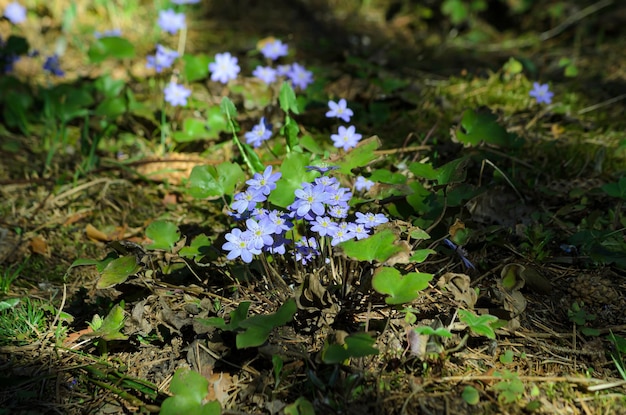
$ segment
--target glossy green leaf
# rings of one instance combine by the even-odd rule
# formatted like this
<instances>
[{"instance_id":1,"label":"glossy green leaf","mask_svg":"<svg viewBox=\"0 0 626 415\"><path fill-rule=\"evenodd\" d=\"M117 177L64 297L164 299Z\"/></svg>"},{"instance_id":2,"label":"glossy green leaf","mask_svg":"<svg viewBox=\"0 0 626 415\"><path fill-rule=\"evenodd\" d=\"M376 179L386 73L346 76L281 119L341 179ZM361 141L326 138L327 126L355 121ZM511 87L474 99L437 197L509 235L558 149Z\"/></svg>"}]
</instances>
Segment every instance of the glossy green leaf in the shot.
<instances>
[{"instance_id":1,"label":"glossy green leaf","mask_svg":"<svg viewBox=\"0 0 626 415\"><path fill-rule=\"evenodd\" d=\"M179 256L187 258L192 258L198 260L203 257L208 255L209 252L212 245L212 242L206 234L200 234L193 238L189 246L184 246L179 252Z\"/></svg>"},{"instance_id":2,"label":"glossy green leaf","mask_svg":"<svg viewBox=\"0 0 626 415\"><path fill-rule=\"evenodd\" d=\"M279 96L279 103L282 110L286 113L291 112L294 114L299 114L298 107L294 90L288 82L283 82L280 89Z\"/></svg>"},{"instance_id":3,"label":"glossy green leaf","mask_svg":"<svg viewBox=\"0 0 626 415\"><path fill-rule=\"evenodd\" d=\"M358 167L364 167L378 158L374 153L380 146L381 142L378 136L374 136L360 142L358 146L347 152L342 161L341 161L336 164L340 167L339 171L345 174L351 174L351 170Z\"/></svg>"},{"instance_id":4,"label":"glossy green leaf","mask_svg":"<svg viewBox=\"0 0 626 415\"><path fill-rule=\"evenodd\" d=\"M142 266L137 263L136 255L128 255L113 260L109 262L103 271L97 284L97 288L101 289L111 287L117 284L123 283L126 279L132 275L134 275L142 269Z\"/></svg>"},{"instance_id":5,"label":"glossy green leaf","mask_svg":"<svg viewBox=\"0 0 626 415\"><path fill-rule=\"evenodd\" d=\"M195 371L185 368L176 370L170 386L170 391L175 395L166 399L161 406L160 415L221 415L221 406L218 401L212 401L204 403L209 391L209 383L207 379Z\"/></svg>"},{"instance_id":6,"label":"glossy green leaf","mask_svg":"<svg viewBox=\"0 0 626 415\"><path fill-rule=\"evenodd\" d=\"M189 180L189 185L188 192L192 197L201 199L213 197L214 198L233 193L236 185L244 180L245 176L238 164L228 162L224 162L216 167L207 165L203 166L195 166L192 170Z\"/></svg>"},{"instance_id":7,"label":"glossy green leaf","mask_svg":"<svg viewBox=\"0 0 626 415\"><path fill-rule=\"evenodd\" d=\"M280 133L286 137L288 149L292 149L299 144L298 138L299 128L297 122L289 116L286 116L284 125L281 129Z\"/></svg>"},{"instance_id":8,"label":"glossy green leaf","mask_svg":"<svg viewBox=\"0 0 626 415\"><path fill-rule=\"evenodd\" d=\"M328 364L339 364L351 358L357 358L380 353L373 345L376 340L366 333L356 333L346 337L343 345L337 344L328 345L322 354L322 360Z\"/></svg>"},{"instance_id":9,"label":"glossy green leaf","mask_svg":"<svg viewBox=\"0 0 626 415\"><path fill-rule=\"evenodd\" d=\"M125 38L117 37L105 37L95 41L90 48L88 52L89 59L93 63L99 63L108 58L125 59L130 59L135 57L135 48L133 44Z\"/></svg>"},{"instance_id":10,"label":"glossy green leaf","mask_svg":"<svg viewBox=\"0 0 626 415\"><path fill-rule=\"evenodd\" d=\"M310 182L316 177L316 173L307 171L306 167L310 162L310 157L305 154L292 152L286 155L280 169L282 176L278 182L275 190L273 190L269 197L270 202L280 207L285 207L294 201L295 198L294 191L302 187L302 182Z\"/></svg>"},{"instance_id":11,"label":"glossy green leaf","mask_svg":"<svg viewBox=\"0 0 626 415\"><path fill-rule=\"evenodd\" d=\"M486 314L478 316L471 312L466 310L458 310L459 319L469 327L472 332L478 335L484 336L490 339L495 339L495 332L492 325L498 321L498 318L492 315Z\"/></svg>"},{"instance_id":12,"label":"glossy green leaf","mask_svg":"<svg viewBox=\"0 0 626 415\"><path fill-rule=\"evenodd\" d=\"M166 221L160 221L160 220L151 223L146 229L146 236L154 242L147 246L148 249L156 249L171 250L175 244L180 238L180 232L178 228L174 223Z\"/></svg>"},{"instance_id":13,"label":"glossy green leaf","mask_svg":"<svg viewBox=\"0 0 626 415\"><path fill-rule=\"evenodd\" d=\"M90 336L95 337L99 337L107 341L118 340L124 340L129 338L119 331L124 327L124 309L119 305L115 305L110 311L105 318L98 321L97 323L98 327Z\"/></svg>"},{"instance_id":14,"label":"glossy green leaf","mask_svg":"<svg viewBox=\"0 0 626 415\"><path fill-rule=\"evenodd\" d=\"M394 173L386 169L378 169L373 171L369 179L374 182L392 184L402 184L406 183L407 179L405 175L398 173Z\"/></svg>"},{"instance_id":15,"label":"glossy green leaf","mask_svg":"<svg viewBox=\"0 0 626 415\"><path fill-rule=\"evenodd\" d=\"M465 111L461 123L461 128L457 129L456 134L457 139L462 143L475 146L483 142L494 145L511 148L520 146L523 142L515 135L507 132L505 128L498 124L495 114L482 112L478 113L470 109Z\"/></svg>"},{"instance_id":16,"label":"glossy green leaf","mask_svg":"<svg viewBox=\"0 0 626 415\"><path fill-rule=\"evenodd\" d=\"M213 326L226 331L234 331L240 327L240 323L246 319L249 308L251 302L247 301L244 301L239 304L237 308L229 313L230 317L229 323L226 323L224 319L219 317L213 317L205 319L197 319L202 323L209 326Z\"/></svg>"},{"instance_id":17,"label":"glossy green leaf","mask_svg":"<svg viewBox=\"0 0 626 415\"><path fill-rule=\"evenodd\" d=\"M400 245L395 244L397 237L390 228L376 233L365 239L357 240L351 240L344 242L340 245L346 255L359 261L373 261L384 262L392 256L402 251L404 248Z\"/></svg>"},{"instance_id":18,"label":"glossy green leaf","mask_svg":"<svg viewBox=\"0 0 626 415\"><path fill-rule=\"evenodd\" d=\"M393 305L407 303L412 301L418 297L420 291L426 289L433 276L432 274L413 272L403 275L397 269L389 267L381 267L375 273L372 279L372 287L379 293L389 295L385 300L387 304Z\"/></svg>"},{"instance_id":19,"label":"glossy green leaf","mask_svg":"<svg viewBox=\"0 0 626 415\"><path fill-rule=\"evenodd\" d=\"M437 253L436 252L436 251L432 249L419 249L421 250L416 250L410 258L411 263L412 262L421 263L425 261L429 255Z\"/></svg>"},{"instance_id":20,"label":"glossy green leaf","mask_svg":"<svg viewBox=\"0 0 626 415\"><path fill-rule=\"evenodd\" d=\"M244 332L238 334L236 338L236 344L238 349L260 346L266 341L271 331L276 327L281 326L289 322L293 317L297 309L296 301L292 298L284 303L275 313L267 315L256 315L240 322L238 327L245 328Z\"/></svg>"},{"instance_id":21,"label":"glossy green leaf","mask_svg":"<svg viewBox=\"0 0 626 415\"><path fill-rule=\"evenodd\" d=\"M189 54L185 54L182 59L184 63L184 67L183 72L185 78L188 82L192 82L200 80L208 77L209 73L208 66L211 60L209 56L205 54L199 54L195 55Z\"/></svg>"}]
</instances>

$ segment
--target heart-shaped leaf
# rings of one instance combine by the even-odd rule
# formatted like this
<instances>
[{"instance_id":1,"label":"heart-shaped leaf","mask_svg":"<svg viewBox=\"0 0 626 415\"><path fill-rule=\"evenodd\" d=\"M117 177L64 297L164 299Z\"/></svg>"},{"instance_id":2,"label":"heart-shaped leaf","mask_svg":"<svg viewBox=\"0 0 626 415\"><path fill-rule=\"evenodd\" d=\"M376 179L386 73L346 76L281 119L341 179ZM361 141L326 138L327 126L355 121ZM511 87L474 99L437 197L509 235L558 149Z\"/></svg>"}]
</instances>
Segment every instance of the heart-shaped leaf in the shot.
<instances>
[{"instance_id":1,"label":"heart-shaped leaf","mask_svg":"<svg viewBox=\"0 0 626 415\"><path fill-rule=\"evenodd\" d=\"M403 276L397 269L389 267L382 267L377 270L372 279L372 286L378 293L390 295L385 300L387 304L391 305L412 302L419 294L419 292L427 287L433 276L432 274L416 272L409 273Z\"/></svg>"},{"instance_id":2,"label":"heart-shaped leaf","mask_svg":"<svg viewBox=\"0 0 626 415\"><path fill-rule=\"evenodd\" d=\"M147 246L148 249L156 249L171 250L180 238L180 232L178 228L174 223L166 221L154 221L146 229L146 236L154 242Z\"/></svg>"},{"instance_id":3,"label":"heart-shaped leaf","mask_svg":"<svg viewBox=\"0 0 626 415\"><path fill-rule=\"evenodd\" d=\"M329 345L323 353L322 360L328 364L339 364L351 358L362 357L379 353L378 349L374 348L373 345L376 340L366 333L356 333L346 337L344 345L336 344Z\"/></svg>"},{"instance_id":4,"label":"heart-shaped leaf","mask_svg":"<svg viewBox=\"0 0 626 415\"><path fill-rule=\"evenodd\" d=\"M350 240L342 243L341 246L346 255L354 259L361 261L374 261L383 262L395 255L404 250L409 249L408 246L396 244L397 237L391 229L387 229L378 232L367 238L359 240Z\"/></svg>"},{"instance_id":5,"label":"heart-shaped leaf","mask_svg":"<svg viewBox=\"0 0 626 415\"><path fill-rule=\"evenodd\" d=\"M239 327L245 328L247 330L238 334L236 338L236 344L238 349L250 347L254 347L262 345L267 339L272 329L285 324L290 321L297 310L297 306L295 301L292 297L280 307L274 314L253 316L239 323Z\"/></svg>"},{"instance_id":6,"label":"heart-shaped leaf","mask_svg":"<svg viewBox=\"0 0 626 415\"><path fill-rule=\"evenodd\" d=\"M203 415L219 415L221 412L221 406L219 401L212 401L203 403L208 394L209 385L209 381L204 377L198 373L189 369L178 369L175 374L170 385L170 391L175 395L166 399L162 404L160 413L164 415L176 415L180 414Z\"/></svg>"}]
</instances>

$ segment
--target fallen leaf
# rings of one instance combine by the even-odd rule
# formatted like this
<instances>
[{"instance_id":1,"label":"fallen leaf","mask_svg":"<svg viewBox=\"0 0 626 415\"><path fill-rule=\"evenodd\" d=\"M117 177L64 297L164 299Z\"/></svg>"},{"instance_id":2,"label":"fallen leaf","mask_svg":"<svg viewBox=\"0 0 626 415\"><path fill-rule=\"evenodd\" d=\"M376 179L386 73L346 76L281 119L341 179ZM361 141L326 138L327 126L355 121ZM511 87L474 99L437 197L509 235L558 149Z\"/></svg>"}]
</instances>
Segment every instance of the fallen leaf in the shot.
<instances>
[{"instance_id":1,"label":"fallen leaf","mask_svg":"<svg viewBox=\"0 0 626 415\"><path fill-rule=\"evenodd\" d=\"M87 224L85 228L85 232L87 237L92 241L97 242L107 242L111 241L111 238L103 232L99 230L92 225L91 224Z\"/></svg>"},{"instance_id":2,"label":"fallen leaf","mask_svg":"<svg viewBox=\"0 0 626 415\"><path fill-rule=\"evenodd\" d=\"M47 243L43 237L39 236L35 236L30 242L30 247L32 252L38 254L42 255L47 257L50 256L49 247Z\"/></svg>"},{"instance_id":3,"label":"fallen leaf","mask_svg":"<svg viewBox=\"0 0 626 415\"><path fill-rule=\"evenodd\" d=\"M450 292L453 296L455 301L465 303L468 309L472 309L476 303L477 299L477 293L471 286L471 281L469 276L465 274L451 273L450 272L445 274L438 280L437 285L440 289L444 289Z\"/></svg>"},{"instance_id":4,"label":"fallen leaf","mask_svg":"<svg viewBox=\"0 0 626 415\"><path fill-rule=\"evenodd\" d=\"M228 391L232 388L233 384L233 378L229 373L223 372L221 373L213 373L209 379L209 391L206 400L210 401L213 400L218 400L223 407L227 406L226 404L229 398L229 394Z\"/></svg>"}]
</instances>

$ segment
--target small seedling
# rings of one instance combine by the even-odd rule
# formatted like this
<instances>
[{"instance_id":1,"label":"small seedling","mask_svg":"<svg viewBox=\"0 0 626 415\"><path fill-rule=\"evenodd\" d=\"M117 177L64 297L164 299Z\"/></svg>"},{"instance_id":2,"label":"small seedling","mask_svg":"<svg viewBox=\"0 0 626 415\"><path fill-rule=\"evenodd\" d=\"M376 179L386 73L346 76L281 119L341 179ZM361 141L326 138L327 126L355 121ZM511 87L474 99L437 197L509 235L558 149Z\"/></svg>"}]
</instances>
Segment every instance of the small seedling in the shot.
<instances>
[{"instance_id":1,"label":"small seedling","mask_svg":"<svg viewBox=\"0 0 626 415\"><path fill-rule=\"evenodd\" d=\"M484 336L490 339L495 339L495 332L493 326L498 320L498 318L492 315L486 314L478 316L467 310L459 310L458 313L460 320L467 325L471 332L477 335Z\"/></svg>"},{"instance_id":2,"label":"small seedling","mask_svg":"<svg viewBox=\"0 0 626 415\"><path fill-rule=\"evenodd\" d=\"M498 398L499 401L506 404L515 402L521 399L525 390L524 385L518 374L507 370L500 372L496 372L493 374L497 377L502 378L502 380L496 383L493 387L499 393Z\"/></svg>"},{"instance_id":3,"label":"small seedling","mask_svg":"<svg viewBox=\"0 0 626 415\"><path fill-rule=\"evenodd\" d=\"M589 322L596 320L596 315L587 312L584 308L584 303L573 302L571 307L568 311L568 317L570 321L576 324L583 334L591 336L595 336L599 335L599 331L596 329L584 326Z\"/></svg>"}]
</instances>

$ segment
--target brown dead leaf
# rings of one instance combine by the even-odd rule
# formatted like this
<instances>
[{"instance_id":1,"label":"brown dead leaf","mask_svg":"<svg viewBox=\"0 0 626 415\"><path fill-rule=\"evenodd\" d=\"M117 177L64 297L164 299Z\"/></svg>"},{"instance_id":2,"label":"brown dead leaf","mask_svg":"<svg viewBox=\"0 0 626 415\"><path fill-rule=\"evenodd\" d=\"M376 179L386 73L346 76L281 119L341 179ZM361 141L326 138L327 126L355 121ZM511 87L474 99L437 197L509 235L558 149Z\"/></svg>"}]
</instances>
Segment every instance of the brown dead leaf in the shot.
<instances>
[{"instance_id":1,"label":"brown dead leaf","mask_svg":"<svg viewBox=\"0 0 626 415\"><path fill-rule=\"evenodd\" d=\"M226 407L227 402L229 398L229 391L233 386L233 377L229 373L224 372L220 373L213 373L208 380L209 380L209 391L206 399L210 401L213 400L218 400L222 406L222 407Z\"/></svg>"},{"instance_id":2,"label":"brown dead leaf","mask_svg":"<svg viewBox=\"0 0 626 415\"><path fill-rule=\"evenodd\" d=\"M451 273L450 272L445 274L438 280L437 285L440 289L449 291L453 296L455 301L464 303L469 309L473 309L477 299L477 293L471 286L471 281L469 276L465 274Z\"/></svg>"},{"instance_id":3,"label":"brown dead leaf","mask_svg":"<svg viewBox=\"0 0 626 415\"><path fill-rule=\"evenodd\" d=\"M42 236L36 236L31 239L30 244L30 248L33 253L39 254L47 257L50 256L50 250L48 245L46 241Z\"/></svg>"},{"instance_id":4,"label":"brown dead leaf","mask_svg":"<svg viewBox=\"0 0 626 415\"><path fill-rule=\"evenodd\" d=\"M86 235L91 241L96 242L107 242L111 241L111 238L103 232L99 230L92 225L91 224L87 224L85 228L85 231Z\"/></svg>"},{"instance_id":5,"label":"brown dead leaf","mask_svg":"<svg viewBox=\"0 0 626 415\"><path fill-rule=\"evenodd\" d=\"M162 199L162 204L166 206L171 205L176 205L178 202L177 195L172 193L167 193Z\"/></svg>"},{"instance_id":6,"label":"brown dead leaf","mask_svg":"<svg viewBox=\"0 0 626 415\"><path fill-rule=\"evenodd\" d=\"M450 226L449 231L450 236L454 239L455 236L458 231L463 230L465 229L465 225L462 221L457 218L454 223Z\"/></svg>"}]
</instances>

